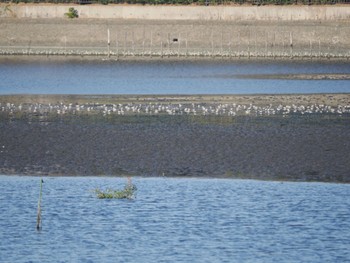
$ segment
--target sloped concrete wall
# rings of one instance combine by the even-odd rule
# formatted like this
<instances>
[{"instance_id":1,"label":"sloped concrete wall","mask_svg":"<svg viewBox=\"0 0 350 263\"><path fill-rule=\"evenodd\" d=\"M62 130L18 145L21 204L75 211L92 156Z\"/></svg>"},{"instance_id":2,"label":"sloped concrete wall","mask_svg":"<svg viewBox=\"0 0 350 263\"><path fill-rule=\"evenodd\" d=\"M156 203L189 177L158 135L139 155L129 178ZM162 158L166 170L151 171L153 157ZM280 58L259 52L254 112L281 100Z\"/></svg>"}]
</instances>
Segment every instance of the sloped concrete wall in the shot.
<instances>
[{"instance_id":1,"label":"sloped concrete wall","mask_svg":"<svg viewBox=\"0 0 350 263\"><path fill-rule=\"evenodd\" d=\"M208 6L149 6L127 5L68 5L34 4L14 5L2 4L0 7L0 17L35 18L63 18L69 7L73 7L78 10L80 18L132 19L161 20L191 20L214 21L250 21L254 20L263 21L309 21L350 20L350 6L345 5L327 6Z\"/></svg>"}]
</instances>

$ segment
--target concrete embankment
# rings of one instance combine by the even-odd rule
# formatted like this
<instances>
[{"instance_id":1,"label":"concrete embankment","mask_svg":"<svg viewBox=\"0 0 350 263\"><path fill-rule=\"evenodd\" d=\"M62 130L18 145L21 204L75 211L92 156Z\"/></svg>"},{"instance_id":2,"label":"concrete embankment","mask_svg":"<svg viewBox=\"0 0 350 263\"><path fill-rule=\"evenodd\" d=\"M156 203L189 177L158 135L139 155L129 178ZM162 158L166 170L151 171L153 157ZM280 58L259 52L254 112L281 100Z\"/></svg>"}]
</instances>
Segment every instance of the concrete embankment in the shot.
<instances>
[{"instance_id":1,"label":"concrete embankment","mask_svg":"<svg viewBox=\"0 0 350 263\"><path fill-rule=\"evenodd\" d=\"M349 6L321 6L317 7L299 6L280 7L276 6L255 7L251 6L215 7L123 6L116 5L108 6L75 6L80 16L78 19L69 19L64 17L64 13L68 11L69 5L2 5L0 15L0 54L5 55L93 55L117 57L242 57L293 58L350 58L350 32Z\"/></svg>"},{"instance_id":2,"label":"concrete embankment","mask_svg":"<svg viewBox=\"0 0 350 263\"><path fill-rule=\"evenodd\" d=\"M157 20L189 20L212 21L311 21L325 21L346 20L350 20L350 9L347 5L325 6L249 6L152 6L125 5L73 5L81 18L100 19L124 19ZM63 18L68 9L71 5L28 4L24 5L2 5L0 9L0 17L33 18Z\"/></svg>"}]
</instances>

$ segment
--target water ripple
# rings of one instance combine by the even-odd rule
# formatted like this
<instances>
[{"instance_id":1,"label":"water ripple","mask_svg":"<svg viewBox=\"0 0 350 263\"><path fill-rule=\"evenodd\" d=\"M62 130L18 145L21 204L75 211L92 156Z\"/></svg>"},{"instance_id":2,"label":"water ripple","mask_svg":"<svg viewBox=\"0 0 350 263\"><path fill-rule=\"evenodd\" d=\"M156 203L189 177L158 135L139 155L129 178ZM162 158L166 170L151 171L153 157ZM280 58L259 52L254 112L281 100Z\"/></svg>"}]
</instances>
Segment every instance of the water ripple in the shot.
<instances>
[{"instance_id":1,"label":"water ripple","mask_svg":"<svg viewBox=\"0 0 350 263\"><path fill-rule=\"evenodd\" d=\"M350 185L341 184L259 182L253 181L213 179L182 179L134 178L138 189L137 200L102 200L95 197L91 190L97 187L122 188L125 182L123 178L93 177L73 177L45 178L42 207L43 227L41 233L35 230L36 210L39 186L39 177L0 176L0 195L0 262L190 262L344 262L350 260L350 236L349 232L350 202L348 198L350 191Z\"/></svg>"}]
</instances>

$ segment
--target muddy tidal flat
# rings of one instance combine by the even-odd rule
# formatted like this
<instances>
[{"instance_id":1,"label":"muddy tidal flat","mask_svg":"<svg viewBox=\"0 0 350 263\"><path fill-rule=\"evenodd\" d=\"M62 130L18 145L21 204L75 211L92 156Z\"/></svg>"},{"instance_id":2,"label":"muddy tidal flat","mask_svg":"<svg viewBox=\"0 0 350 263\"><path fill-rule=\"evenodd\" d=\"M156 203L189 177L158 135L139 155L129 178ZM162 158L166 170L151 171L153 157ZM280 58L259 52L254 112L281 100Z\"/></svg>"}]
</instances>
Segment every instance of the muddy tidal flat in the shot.
<instances>
[{"instance_id":1,"label":"muddy tidal flat","mask_svg":"<svg viewBox=\"0 0 350 263\"><path fill-rule=\"evenodd\" d=\"M0 174L37 175L113 175L207 177L244 178L271 180L350 182L350 140L350 94L305 94L303 95L214 95L176 96L68 95L16 95L0 96Z\"/></svg>"}]
</instances>

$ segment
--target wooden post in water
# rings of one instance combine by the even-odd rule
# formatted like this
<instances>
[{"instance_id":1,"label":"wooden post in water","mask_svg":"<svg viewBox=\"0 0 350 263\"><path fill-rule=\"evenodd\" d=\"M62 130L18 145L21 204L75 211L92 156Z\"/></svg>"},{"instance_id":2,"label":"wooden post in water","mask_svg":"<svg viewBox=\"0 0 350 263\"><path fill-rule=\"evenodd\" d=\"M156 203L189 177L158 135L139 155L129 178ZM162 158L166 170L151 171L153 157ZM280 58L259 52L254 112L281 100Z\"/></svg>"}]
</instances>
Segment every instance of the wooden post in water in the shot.
<instances>
[{"instance_id":1,"label":"wooden post in water","mask_svg":"<svg viewBox=\"0 0 350 263\"><path fill-rule=\"evenodd\" d=\"M321 42L319 37L318 41L319 47L319 57L321 57Z\"/></svg>"},{"instance_id":2,"label":"wooden post in water","mask_svg":"<svg viewBox=\"0 0 350 263\"><path fill-rule=\"evenodd\" d=\"M186 58L188 55L188 31L186 34Z\"/></svg>"},{"instance_id":3,"label":"wooden post in water","mask_svg":"<svg viewBox=\"0 0 350 263\"><path fill-rule=\"evenodd\" d=\"M64 36L65 50L65 56L67 56L67 38L68 37Z\"/></svg>"},{"instance_id":4,"label":"wooden post in water","mask_svg":"<svg viewBox=\"0 0 350 263\"><path fill-rule=\"evenodd\" d=\"M132 54L133 52L132 56L135 56L135 44L134 31L132 33Z\"/></svg>"},{"instance_id":5,"label":"wooden post in water","mask_svg":"<svg viewBox=\"0 0 350 263\"><path fill-rule=\"evenodd\" d=\"M290 34L290 57L293 58L293 35L291 31Z\"/></svg>"},{"instance_id":6,"label":"wooden post in water","mask_svg":"<svg viewBox=\"0 0 350 263\"><path fill-rule=\"evenodd\" d=\"M232 55L232 51L231 44L232 46L231 40L232 42L232 35L230 31L229 38L229 44L228 42L229 48L229 56L231 59Z\"/></svg>"},{"instance_id":7,"label":"wooden post in water","mask_svg":"<svg viewBox=\"0 0 350 263\"><path fill-rule=\"evenodd\" d=\"M168 32L167 37L167 46L168 44L167 52L168 54L167 55L169 58L170 54L170 35Z\"/></svg>"},{"instance_id":8,"label":"wooden post in water","mask_svg":"<svg viewBox=\"0 0 350 263\"><path fill-rule=\"evenodd\" d=\"M255 57L258 57L257 52L258 54L257 47L257 34L256 29L255 27L254 32L255 38L254 36L255 40L254 38L255 50Z\"/></svg>"},{"instance_id":9,"label":"wooden post in water","mask_svg":"<svg viewBox=\"0 0 350 263\"><path fill-rule=\"evenodd\" d=\"M275 59L276 53L276 32L274 32L273 39L273 56Z\"/></svg>"},{"instance_id":10,"label":"wooden post in water","mask_svg":"<svg viewBox=\"0 0 350 263\"><path fill-rule=\"evenodd\" d=\"M221 31L221 44L220 49L221 57L223 57L223 31Z\"/></svg>"},{"instance_id":11,"label":"wooden post in water","mask_svg":"<svg viewBox=\"0 0 350 263\"><path fill-rule=\"evenodd\" d=\"M178 54L177 54L179 58L180 54L181 42L181 35L179 32L178 37Z\"/></svg>"},{"instance_id":12,"label":"wooden post in water","mask_svg":"<svg viewBox=\"0 0 350 263\"><path fill-rule=\"evenodd\" d=\"M282 35L282 47L283 45L282 57L285 57L285 32L283 32Z\"/></svg>"},{"instance_id":13,"label":"wooden post in water","mask_svg":"<svg viewBox=\"0 0 350 263\"><path fill-rule=\"evenodd\" d=\"M251 36L251 32L249 29L248 42L248 57L250 60L250 48Z\"/></svg>"},{"instance_id":14,"label":"wooden post in water","mask_svg":"<svg viewBox=\"0 0 350 263\"><path fill-rule=\"evenodd\" d=\"M124 37L124 48L123 55L125 58L126 54L126 48L127 36L127 32L126 30Z\"/></svg>"},{"instance_id":15,"label":"wooden post in water","mask_svg":"<svg viewBox=\"0 0 350 263\"><path fill-rule=\"evenodd\" d=\"M108 27L107 32L107 39L108 53L108 57L110 57L110 30Z\"/></svg>"},{"instance_id":16,"label":"wooden post in water","mask_svg":"<svg viewBox=\"0 0 350 263\"><path fill-rule=\"evenodd\" d=\"M116 50L117 60L119 57L119 50L118 35L118 31L116 34Z\"/></svg>"},{"instance_id":17,"label":"wooden post in water","mask_svg":"<svg viewBox=\"0 0 350 263\"><path fill-rule=\"evenodd\" d=\"M312 58L312 41L310 38L309 43L309 48L310 58Z\"/></svg>"},{"instance_id":18,"label":"wooden post in water","mask_svg":"<svg viewBox=\"0 0 350 263\"><path fill-rule=\"evenodd\" d=\"M152 57L152 52L153 38L153 33L151 30L150 43L150 57Z\"/></svg>"},{"instance_id":19,"label":"wooden post in water","mask_svg":"<svg viewBox=\"0 0 350 263\"><path fill-rule=\"evenodd\" d=\"M269 36L268 32L265 32L265 57L268 56L268 36Z\"/></svg>"},{"instance_id":20,"label":"wooden post in water","mask_svg":"<svg viewBox=\"0 0 350 263\"><path fill-rule=\"evenodd\" d=\"M240 58L241 43L241 36L239 31L238 36L238 49L237 47L238 51L237 49L238 53L238 57Z\"/></svg>"},{"instance_id":21,"label":"wooden post in water","mask_svg":"<svg viewBox=\"0 0 350 263\"><path fill-rule=\"evenodd\" d=\"M213 34L213 30L211 30L211 55L214 56L214 49Z\"/></svg>"},{"instance_id":22,"label":"wooden post in water","mask_svg":"<svg viewBox=\"0 0 350 263\"><path fill-rule=\"evenodd\" d=\"M42 226L41 221L41 207L42 191L42 185L44 181L43 180L42 178L40 181L40 190L38 203L37 214L37 223L36 227L38 231L41 230Z\"/></svg>"}]
</instances>

